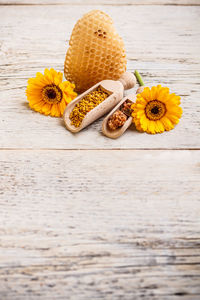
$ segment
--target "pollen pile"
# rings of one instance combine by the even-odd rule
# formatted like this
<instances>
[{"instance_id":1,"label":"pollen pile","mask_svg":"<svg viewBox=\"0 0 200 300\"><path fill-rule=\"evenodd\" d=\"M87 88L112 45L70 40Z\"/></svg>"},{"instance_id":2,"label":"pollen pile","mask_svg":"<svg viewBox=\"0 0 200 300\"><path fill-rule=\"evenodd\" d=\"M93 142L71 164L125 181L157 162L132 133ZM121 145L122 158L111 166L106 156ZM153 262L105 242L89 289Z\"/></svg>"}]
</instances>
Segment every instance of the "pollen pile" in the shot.
<instances>
[{"instance_id":1,"label":"pollen pile","mask_svg":"<svg viewBox=\"0 0 200 300\"><path fill-rule=\"evenodd\" d=\"M100 87L96 90L95 90L88 94L76 104L70 115L71 124L75 126L75 127L79 127L81 125L82 121L87 113L90 111L106 99L109 95L108 93L101 89L101 87Z\"/></svg>"}]
</instances>

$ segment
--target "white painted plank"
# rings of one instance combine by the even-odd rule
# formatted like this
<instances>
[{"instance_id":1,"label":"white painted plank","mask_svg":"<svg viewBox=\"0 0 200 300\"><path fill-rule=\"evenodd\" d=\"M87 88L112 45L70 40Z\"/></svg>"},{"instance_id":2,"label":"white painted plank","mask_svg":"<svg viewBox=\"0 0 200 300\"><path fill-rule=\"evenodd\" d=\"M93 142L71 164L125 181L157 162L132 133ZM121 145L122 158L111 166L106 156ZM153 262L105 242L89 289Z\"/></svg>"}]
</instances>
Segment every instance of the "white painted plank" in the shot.
<instances>
[{"instance_id":1,"label":"white painted plank","mask_svg":"<svg viewBox=\"0 0 200 300\"><path fill-rule=\"evenodd\" d=\"M1 196L0 223L1 242L0 255L0 299L133 299L133 293L137 299L180 299L198 299L200 292L199 280L200 272L200 255L199 251L200 215L199 186L200 160L199 151L76 151L26 151L0 150L1 171L0 185Z\"/></svg>"},{"instance_id":2,"label":"white painted plank","mask_svg":"<svg viewBox=\"0 0 200 300\"><path fill-rule=\"evenodd\" d=\"M128 57L128 68L141 70L148 85L162 82L183 97L184 116L180 124L174 131L161 135L151 136L130 131L118 141L112 141L103 137L100 132L100 121L75 137L66 131L61 120L45 117L28 110L24 94L27 78L48 66L62 70L66 47L73 25L80 16L94 6L70 6L0 6L0 17L1 33L0 37L1 105L0 148L16 148L20 150L0 150L0 299L8 300L43 299L129 299L160 300L169 299L197 300L200 296L200 246L199 151L151 151L59 150L22 150L24 148L78 149L149 148L199 148L199 24L198 19L200 12L198 7L126 7L96 6L112 15L120 33L125 39Z\"/></svg>"},{"instance_id":3,"label":"white painted plank","mask_svg":"<svg viewBox=\"0 0 200 300\"><path fill-rule=\"evenodd\" d=\"M199 0L138 0L86 0L35 0L1 0L0 5L21 5L19 4L28 5L49 5L47 4L54 5L58 5L62 4L69 5L88 5L86 4L95 5L147 5L185 5L189 6L194 5L200 5L200 4Z\"/></svg>"},{"instance_id":4,"label":"white painted plank","mask_svg":"<svg viewBox=\"0 0 200 300\"><path fill-rule=\"evenodd\" d=\"M0 131L1 137L0 148L57 148L61 149L78 148L88 149L93 148L109 149L116 148L196 148L200 148L199 131L199 99L200 95L199 88L200 81L199 64L199 38L200 32L199 19L200 11L199 7L141 6L127 6L121 7L105 6L98 6L98 8L108 12L113 18L120 34L124 37L127 51L129 70L140 69L144 77L146 84L151 85L162 83L169 86L171 90L182 96L183 116L179 125L173 131L159 135L153 136L136 132L132 129L125 133L123 137L115 141L103 137L101 133L101 121L98 121L87 129L76 135L69 133L63 126L62 120L43 116L29 110L26 103L25 90L28 77L34 76L37 71L42 71L46 67L53 67L58 70L63 70L63 64L66 50L71 31L77 19L84 13L93 8L92 6L82 6L78 9L74 6L0 6L1 16L0 20L1 30L1 50L0 54L1 64L0 68L1 74L1 124Z\"/></svg>"}]
</instances>

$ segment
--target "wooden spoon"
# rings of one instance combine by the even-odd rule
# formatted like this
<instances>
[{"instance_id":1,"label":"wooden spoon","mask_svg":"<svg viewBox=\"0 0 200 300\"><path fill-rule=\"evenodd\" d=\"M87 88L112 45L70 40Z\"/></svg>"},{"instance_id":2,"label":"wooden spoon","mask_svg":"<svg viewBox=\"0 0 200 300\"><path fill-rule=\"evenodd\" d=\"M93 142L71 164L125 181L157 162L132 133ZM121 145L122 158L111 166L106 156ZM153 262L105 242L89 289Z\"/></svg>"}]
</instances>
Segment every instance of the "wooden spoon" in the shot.
<instances>
[{"instance_id":1,"label":"wooden spoon","mask_svg":"<svg viewBox=\"0 0 200 300\"><path fill-rule=\"evenodd\" d=\"M65 124L67 129L74 133L78 132L108 112L122 99L123 95L124 89L129 89L135 86L136 82L136 79L133 73L127 72L126 71L118 81L110 80L104 80L98 83L80 95L67 105L63 116ZM93 91L97 89L99 86L109 94L109 95L105 100L86 114L80 126L76 127L71 124L70 115L76 104L82 100L86 95Z\"/></svg>"},{"instance_id":2,"label":"wooden spoon","mask_svg":"<svg viewBox=\"0 0 200 300\"><path fill-rule=\"evenodd\" d=\"M110 117L114 114L114 112L118 110L123 103L128 100L134 102L136 98L136 94L132 94L123 98L114 108L106 117L103 121L102 126L102 130L103 134L110 138L115 139L121 136L127 129L131 124L132 122L132 116L128 116L127 120L126 121L123 126L120 127L114 130L111 130L108 125L108 121Z\"/></svg>"}]
</instances>

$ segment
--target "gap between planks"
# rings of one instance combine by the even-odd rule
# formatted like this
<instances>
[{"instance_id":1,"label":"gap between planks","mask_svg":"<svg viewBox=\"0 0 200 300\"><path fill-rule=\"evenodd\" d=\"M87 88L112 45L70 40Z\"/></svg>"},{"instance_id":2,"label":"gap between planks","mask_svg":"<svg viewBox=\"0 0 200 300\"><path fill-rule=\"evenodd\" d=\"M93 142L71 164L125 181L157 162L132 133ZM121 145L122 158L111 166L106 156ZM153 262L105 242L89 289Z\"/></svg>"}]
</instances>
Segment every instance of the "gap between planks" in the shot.
<instances>
[{"instance_id":1,"label":"gap between planks","mask_svg":"<svg viewBox=\"0 0 200 300\"><path fill-rule=\"evenodd\" d=\"M0 3L0 6L62 6L85 6L85 4L79 3L80 4L72 3L64 3L60 2L62 3L49 3L45 4L37 3L24 3L26 4L20 3L10 3L12 4L6 3ZM200 3L182 4L169 3L163 4L156 4L152 3L147 4L143 3L136 3L132 4L127 3L123 4L112 4L112 6L200 6ZM87 3L87 5L96 6L102 5L105 6L111 6L111 4L107 4L103 3L101 4L97 4Z\"/></svg>"},{"instance_id":2,"label":"gap between planks","mask_svg":"<svg viewBox=\"0 0 200 300\"><path fill-rule=\"evenodd\" d=\"M199 6L200 4L199 0L146 0L140 0L138 3L138 0L125 0L127 1L120 0L116 1L112 0L88 0L90 1L76 0L72 1L68 0L62 0L58 1L54 0L4 0L6 1L1 1L0 5L42 5L40 6L49 5L63 5L74 6L93 5L91 6L101 5L108 6L106 5L119 6L131 6L135 5L139 6L142 5L151 5L170 6Z\"/></svg>"},{"instance_id":3,"label":"gap between planks","mask_svg":"<svg viewBox=\"0 0 200 300\"><path fill-rule=\"evenodd\" d=\"M149 151L147 150L154 151L195 151L199 151L200 149L200 148L109 148L111 149L107 148L0 148L0 151Z\"/></svg>"}]
</instances>

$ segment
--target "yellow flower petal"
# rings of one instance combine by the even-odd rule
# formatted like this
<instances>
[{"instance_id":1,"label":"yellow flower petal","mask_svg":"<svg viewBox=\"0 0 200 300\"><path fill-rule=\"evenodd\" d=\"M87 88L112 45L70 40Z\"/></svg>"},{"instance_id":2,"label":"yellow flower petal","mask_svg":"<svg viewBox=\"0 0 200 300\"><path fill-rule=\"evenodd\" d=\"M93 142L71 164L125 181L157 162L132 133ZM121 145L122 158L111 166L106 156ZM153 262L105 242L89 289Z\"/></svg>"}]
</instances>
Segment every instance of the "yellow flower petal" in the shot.
<instances>
[{"instance_id":1,"label":"yellow flower petal","mask_svg":"<svg viewBox=\"0 0 200 300\"><path fill-rule=\"evenodd\" d=\"M66 107L66 105L65 101L62 101L59 105L61 114L62 116Z\"/></svg>"},{"instance_id":2,"label":"yellow flower petal","mask_svg":"<svg viewBox=\"0 0 200 300\"><path fill-rule=\"evenodd\" d=\"M180 96L177 96L177 95L173 93L173 94L170 95L170 100L175 104L179 105L180 103L180 98L181 100Z\"/></svg>"},{"instance_id":3,"label":"yellow flower petal","mask_svg":"<svg viewBox=\"0 0 200 300\"><path fill-rule=\"evenodd\" d=\"M149 133L154 134L156 133L155 128L155 122L154 121L150 121L149 119L147 126L148 124L148 128L147 129Z\"/></svg>"},{"instance_id":4,"label":"yellow flower petal","mask_svg":"<svg viewBox=\"0 0 200 300\"><path fill-rule=\"evenodd\" d=\"M160 133L166 130L170 130L174 128L174 125L178 123L180 118L182 114L182 110L180 106L179 107L180 101L180 97L174 94L170 94L168 88L160 85L150 88L145 88L143 92L137 95L136 102L132 106L133 111L132 116L137 130L142 130L152 134L156 133Z\"/></svg>"},{"instance_id":5,"label":"yellow flower petal","mask_svg":"<svg viewBox=\"0 0 200 300\"><path fill-rule=\"evenodd\" d=\"M156 100L156 97L157 89L154 85L151 90L151 100Z\"/></svg>"},{"instance_id":6,"label":"yellow flower petal","mask_svg":"<svg viewBox=\"0 0 200 300\"><path fill-rule=\"evenodd\" d=\"M56 116L57 112L57 107L55 106L57 106L55 103L53 106L52 104L51 111L51 116Z\"/></svg>"},{"instance_id":7,"label":"yellow flower petal","mask_svg":"<svg viewBox=\"0 0 200 300\"><path fill-rule=\"evenodd\" d=\"M78 95L74 91L75 85L69 82L70 81L62 82L63 76L61 72L58 72L53 69L44 69L44 75L38 71L35 78L29 78L26 93L27 99L31 108L37 111L46 115L58 116L62 116L67 103L74 99Z\"/></svg>"},{"instance_id":8,"label":"yellow flower petal","mask_svg":"<svg viewBox=\"0 0 200 300\"><path fill-rule=\"evenodd\" d=\"M178 124L179 120L180 119L176 116L168 113L166 114L166 118L168 118L171 122L173 124Z\"/></svg>"},{"instance_id":9,"label":"yellow flower petal","mask_svg":"<svg viewBox=\"0 0 200 300\"><path fill-rule=\"evenodd\" d=\"M145 131L147 130L149 121L146 117L147 116L143 115L140 120L140 124L141 128Z\"/></svg>"},{"instance_id":10,"label":"yellow flower petal","mask_svg":"<svg viewBox=\"0 0 200 300\"><path fill-rule=\"evenodd\" d=\"M41 109L42 113L46 114L44 115L49 115L51 111L51 105L49 103L45 103L42 107Z\"/></svg>"},{"instance_id":11,"label":"yellow flower petal","mask_svg":"<svg viewBox=\"0 0 200 300\"><path fill-rule=\"evenodd\" d=\"M162 120L163 125L165 126L165 130L168 130L166 131L173 129L174 127L170 120L166 117L163 117Z\"/></svg>"},{"instance_id":12,"label":"yellow flower petal","mask_svg":"<svg viewBox=\"0 0 200 300\"><path fill-rule=\"evenodd\" d=\"M135 118L134 121L135 126L138 131L143 132L143 129L142 128L139 120Z\"/></svg>"},{"instance_id":13,"label":"yellow flower petal","mask_svg":"<svg viewBox=\"0 0 200 300\"><path fill-rule=\"evenodd\" d=\"M33 109L37 111L40 111L43 105L45 104L43 100L40 101L36 103L29 103L29 106Z\"/></svg>"},{"instance_id":14,"label":"yellow flower petal","mask_svg":"<svg viewBox=\"0 0 200 300\"><path fill-rule=\"evenodd\" d=\"M143 97L146 101L150 101L151 100L150 95L151 97L150 92L150 88L149 87L145 87L142 93L141 92L142 99Z\"/></svg>"},{"instance_id":15,"label":"yellow flower petal","mask_svg":"<svg viewBox=\"0 0 200 300\"><path fill-rule=\"evenodd\" d=\"M157 125L159 129L160 134L162 131L163 133L165 129L161 121L159 120L155 122L157 123Z\"/></svg>"},{"instance_id":16,"label":"yellow flower petal","mask_svg":"<svg viewBox=\"0 0 200 300\"><path fill-rule=\"evenodd\" d=\"M140 110L136 113L137 117L138 118L139 118L143 116L144 114L145 116L144 110Z\"/></svg>"}]
</instances>

